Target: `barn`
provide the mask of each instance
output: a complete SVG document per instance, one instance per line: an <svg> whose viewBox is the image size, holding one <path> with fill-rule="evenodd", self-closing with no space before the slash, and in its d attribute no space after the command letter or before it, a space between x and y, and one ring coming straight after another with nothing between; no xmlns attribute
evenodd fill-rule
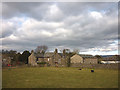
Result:
<svg viewBox="0 0 120 90"><path fill-rule="evenodd" d="M70 62L73 63L79 63L82 64L80 63L87 64L98 64L98 59L95 57L91 55L80 54L76 54L74 55L70 58Z"/></svg>

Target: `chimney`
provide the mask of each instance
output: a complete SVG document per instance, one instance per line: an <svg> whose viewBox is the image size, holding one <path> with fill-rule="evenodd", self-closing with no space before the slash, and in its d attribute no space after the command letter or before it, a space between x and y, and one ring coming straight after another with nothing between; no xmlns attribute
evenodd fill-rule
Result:
<svg viewBox="0 0 120 90"><path fill-rule="evenodd" d="M34 50L31 50L31 54L34 53Z"/></svg>
<svg viewBox="0 0 120 90"><path fill-rule="evenodd" d="M65 56L66 50L64 48L63 52L63 56Z"/></svg>
<svg viewBox="0 0 120 90"><path fill-rule="evenodd" d="M55 54L59 52L58 51L56 48L54 52Z"/></svg>

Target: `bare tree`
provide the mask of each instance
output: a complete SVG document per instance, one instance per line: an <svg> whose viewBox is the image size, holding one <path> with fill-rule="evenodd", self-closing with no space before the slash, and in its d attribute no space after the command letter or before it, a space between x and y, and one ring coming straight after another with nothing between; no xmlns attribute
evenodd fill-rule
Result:
<svg viewBox="0 0 120 90"><path fill-rule="evenodd" d="M66 53L70 53L70 49L61 49L60 52L64 54Z"/></svg>
<svg viewBox="0 0 120 90"><path fill-rule="evenodd" d="M45 54L46 50L47 52L48 47L45 45L40 45L42 46L37 46L37 48L35 50L36 53L40 53Z"/></svg>
<svg viewBox="0 0 120 90"><path fill-rule="evenodd" d="M98 60L98 64L100 64L102 60L102 57L99 55L95 55L95 56Z"/></svg>
<svg viewBox="0 0 120 90"><path fill-rule="evenodd" d="M79 49L75 49L74 48L73 53L78 54L79 54L80 50Z"/></svg>
<svg viewBox="0 0 120 90"><path fill-rule="evenodd" d="M71 54L70 49L63 49L63 55L66 59L67 62L67 66L70 67L70 56Z"/></svg>

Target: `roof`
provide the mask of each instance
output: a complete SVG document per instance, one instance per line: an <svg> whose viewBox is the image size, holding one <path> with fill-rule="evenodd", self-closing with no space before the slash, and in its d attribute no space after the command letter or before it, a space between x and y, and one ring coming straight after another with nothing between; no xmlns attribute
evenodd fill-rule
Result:
<svg viewBox="0 0 120 90"><path fill-rule="evenodd" d="M48 52L44 54L44 57L51 57L55 54L52 52Z"/></svg>
<svg viewBox="0 0 120 90"><path fill-rule="evenodd" d="M103 57L102 60L105 61L120 61L119 58L113 57Z"/></svg>
<svg viewBox="0 0 120 90"><path fill-rule="evenodd" d="M34 53L35 57L39 58L42 57L40 58L44 57L43 54L39 53Z"/></svg>
<svg viewBox="0 0 120 90"><path fill-rule="evenodd" d="M89 54L80 54L78 55L84 58L97 58Z"/></svg>
<svg viewBox="0 0 120 90"><path fill-rule="evenodd" d="M40 58L45 58L52 57L54 54L54 52L46 52L44 55L40 53L34 53L35 57ZM63 53L57 53L62 57L63 55Z"/></svg>
<svg viewBox="0 0 120 90"><path fill-rule="evenodd" d="M97 58L96 57L88 54L77 54L78 55L85 59L85 58ZM76 54L75 54L76 55ZM74 55L73 56L74 56Z"/></svg>
<svg viewBox="0 0 120 90"><path fill-rule="evenodd" d="M115 55L101 55L101 57L110 57Z"/></svg>
<svg viewBox="0 0 120 90"><path fill-rule="evenodd" d="M91 56L81 56L84 58L95 58L97 57Z"/></svg>
<svg viewBox="0 0 120 90"><path fill-rule="evenodd" d="M78 54L81 56L93 56L90 54Z"/></svg>
<svg viewBox="0 0 120 90"><path fill-rule="evenodd" d="M57 53L62 57L63 55L63 53Z"/></svg>
<svg viewBox="0 0 120 90"><path fill-rule="evenodd" d="M40 58L52 57L54 54L53 52L48 52L44 54L38 53L34 53L35 57Z"/></svg>

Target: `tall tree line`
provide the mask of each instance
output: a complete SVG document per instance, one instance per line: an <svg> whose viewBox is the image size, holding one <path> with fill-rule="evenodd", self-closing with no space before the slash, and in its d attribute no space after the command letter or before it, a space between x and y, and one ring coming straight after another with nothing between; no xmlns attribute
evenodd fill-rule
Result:
<svg viewBox="0 0 120 90"><path fill-rule="evenodd" d="M16 63L17 64L21 63L28 64L28 57L30 56L30 52L26 50L21 54L21 53L14 50L2 50L2 55L4 55L4 57L11 57L11 63Z"/></svg>

